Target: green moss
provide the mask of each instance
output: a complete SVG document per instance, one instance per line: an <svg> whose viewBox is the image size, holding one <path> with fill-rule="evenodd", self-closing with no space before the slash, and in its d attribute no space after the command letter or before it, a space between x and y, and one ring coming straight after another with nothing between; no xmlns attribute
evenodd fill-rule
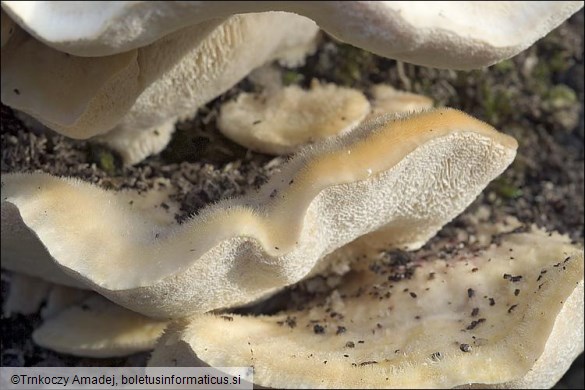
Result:
<svg viewBox="0 0 585 390"><path fill-rule="evenodd" d="M304 76L298 72L297 72L293 70L288 70L282 73L282 81L285 86L287 86L295 84L299 84L304 78Z"/></svg>
<svg viewBox="0 0 585 390"><path fill-rule="evenodd" d="M113 155L110 153L102 153L99 160L100 164L100 168L109 174L113 174L115 170L115 164Z"/></svg>
<svg viewBox="0 0 585 390"><path fill-rule="evenodd" d="M553 78L555 74L560 74L567 71L571 63L566 57L566 54L557 52L545 61L541 59L535 66L531 76L527 81L538 94L542 95L546 95L550 93L551 86L553 83Z"/></svg>
<svg viewBox="0 0 585 390"><path fill-rule="evenodd" d="M539 61L534 67L533 71L532 69L532 74L533 78L542 81L549 81L551 72L549 67L547 63L543 61Z"/></svg>
<svg viewBox="0 0 585 390"><path fill-rule="evenodd" d="M490 85L485 81L481 86L481 104L484 110L486 120L491 124L496 126L502 123L505 117L512 114L513 100L515 93L511 90L499 88L499 87Z"/></svg>
<svg viewBox="0 0 585 390"><path fill-rule="evenodd" d="M355 86L362 78L362 72L369 72L374 63L374 58L372 54L368 52L346 44L340 44L338 47L338 57L336 60L336 65L333 69L334 77L337 81L339 83L346 86Z"/></svg>
<svg viewBox="0 0 585 390"><path fill-rule="evenodd" d="M550 69L545 62L539 62L534 68L532 72L532 77L528 79L528 82L537 94L545 94L551 83L551 74Z"/></svg>
<svg viewBox="0 0 585 390"><path fill-rule="evenodd" d="M519 197L523 194L522 190L517 187L511 183L505 178L502 177L495 180L491 185L493 190L500 198L507 199L514 199Z"/></svg>
<svg viewBox="0 0 585 390"><path fill-rule="evenodd" d="M110 176L114 176L120 173L122 168L122 161L120 156L116 154L116 152L102 145L92 144L89 151L89 158L90 162L95 163L98 168L102 170Z"/></svg>
<svg viewBox="0 0 585 390"><path fill-rule="evenodd" d="M514 69L515 65L513 61L509 59L500 62L493 65L493 69L499 72L504 73L508 72Z"/></svg>
<svg viewBox="0 0 585 390"><path fill-rule="evenodd" d="M555 54L549 59L548 64L549 68L552 73L563 73L567 71L571 62L567 60L566 55L562 52L555 52Z"/></svg>
<svg viewBox="0 0 585 390"><path fill-rule="evenodd" d="M573 105L577 102L577 96L574 90L567 86L563 84L558 84L548 90L546 97L546 103L552 108L556 109L560 109L569 107Z"/></svg>

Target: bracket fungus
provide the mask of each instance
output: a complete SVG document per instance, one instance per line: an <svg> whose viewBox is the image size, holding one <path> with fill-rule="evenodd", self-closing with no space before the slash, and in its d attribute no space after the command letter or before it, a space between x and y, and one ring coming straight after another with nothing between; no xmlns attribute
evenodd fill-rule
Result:
<svg viewBox="0 0 585 390"><path fill-rule="evenodd" d="M355 127L361 122L382 115L423 111L433 107L433 102L430 98L417 94L399 91L386 84L378 84L371 87L372 107L361 91L332 84L321 85L317 80L312 80L310 89L305 91L296 85L284 87L280 84L279 74L273 75L271 69L258 69L254 75L259 80L258 84L265 89L259 93L241 93L235 100L223 104L217 121L218 130L231 140L253 151L276 155L296 152L306 145L331 137L339 136Z"/></svg>
<svg viewBox="0 0 585 390"><path fill-rule="evenodd" d="M152 349L156 341L160 336L167 325L166 321L153 319L141 315L114 304L101 296L96 294L78 304L67 308L48 319L32 333L33 340L39 345L60 352L79 356L96 357L108 357L125 356L134 353Z"/></svg>
<svg viewBox="0 0 585 390"><path fill-rule="evenodd" d="M433 100L425 96L397 90L389 85L383 84L375 84L370 91L373 101L372 111L370 115L372 117L389 113L402 113L429 109L433 107Z"/></svg>
<svg viewBox="0 0 585 390"><path fill-rule="evenodd" d="M185 27L237 14L283 11L305 16L317 22L320 27L339 39L379 55L422 65L447 68L468 69L490 65L520 52L553 29L583 6L583 1L503 2L412 2L406 1L384 2L345 2L327 1L321 2L231 1L219 3L213 2L163 3L125 1L113 3L73 5L46 1L34 2L2 1L3 8L17 23L42 42L61 51L80 56L104 56L127 51L150 44L164 36ZM516 35L509 33L520 29L525 33Z"/></svg>
<svg viewBox="0 0 585 390"><path fill-rule="evenodd" d="M370 111L370 104L364 95L359 91L330 84L324 85L316 82L311 84L311 89L306 91L295 85L281 88L275 91L259 94L241 93L235 101L225 103L221 109L217 124L219 130L228 138L254 151L272 154L287 154L297 151L304 145L313 143L322 139L343 134L360 123Z"/></svg>
<svg viewBox="0 0 585 390"><path fill-rule="evenodd" d="M216 126L228 137L253 150L274 154L298 152L277 168L266 183L240 197L220 200L179 223L173 190L164 183L149 192L107 190L80 180L41 172L2 174L1 267L13 272L4 315L39 311L43 322L32 334L33 341L46 348L75 356L114 357L154 349L149 365L254 366L256 385L275 387L551 387L583 349L583 250L563 236L523 225L511 217L508 227L468 214L473 233L448 227L470 238L433 236L458 215L515 159L517 146L515 139L455 109L433 109L433 100L378 84L370 89L371 105L361 91L315 81L309 90L278 84L257 94L241 93L235 101L224 102ZM543 2L44 2L2 1L2 101L67 137L105 143L120 153L126 165L136 163L166 147L178 121L193 117L201 106L222 94L257 68L276 60L285 66L297 66L315 49L319 27L341 40L383 56L414 63L452 69L470 69L492 64L522 51L583 6L581 1ZM235 315L279 300L278 292L292 298L275 315ZM438 244L448 240L451 250L436 252Z"/></svg>
<svg viewBox="0 0 585 390"><path fill-rule="evenodd" d="M50 288L50 283L40 279L21 274L15 274L12 278L9 293L3 308L3 312L4 316L9 317L12 313L29 314L35 313L40 307Z"/></svg>
<svg viewBox="0 0 585 390"><path fill-rule="evenodd" d="M499 243L479 250L466 249L446 259L433 258L433 254L413 260L412 272L401 278L389 277L401 267L379 259L359 263L330 295L303 302L301 308L293 308L274 315L253 316L229 315L229 322L225 316L208 314L192 317L169 328L157 345L149 363L153 366L253 366L255 385L277 388L448 388L473 384L483 387L528 388L553 386L583 349L583 250L571 245L566 237L533 228L531 232L503 234ZM514 257L510 258L510 248L514 249Z"/></svg>
<svg viewBox="0 0 585 390"><path fill-rule="evenodd" d="M149 155L160 152L168 142L177 120L194 116L198 107L223 93L243 78L253 69L275 59L296 64L309 51L313 50L317 28L312 21L297 15L282 13L236 15L220 23L214 19L176 32L160 39L150 45L113 55L97 57L79 57L58 51L36 40L19 28L2 48L2 102L32 116L51 129L73 138L82 139L93 137L117 150L128 164L139 162ZM270 31L270 39L266 39L265 31Z"/></svg>
<svg viewBox="0 0 585 390"><path fill-rule="evenodd" d="M305 277L315 268L322 268L325 255L361 236L373 235L373 239L386 235L386 246L412 249L420 247L444 225L470 204L486 185L510 164L516 153L516 140L454 109L438 109L403 117L380 117L341 137L315 145L292 159L257 193L215 204L180 226L159 223L146 213L134 211L125 198L78 181L62 179L43 174L9 174L3 176L2 199L2 243L3 267L43 277L50 273L52 279L85 285L128 308L153 317L175 317L248 303ZM11 243L15 241L14 234L27 231L42 243L37 245L44 252L34 256L35 262L46 264L31 267ZM43 268L41 276L33 274Z"/></svg>
<svg viewBox="0 0 585 390"><path fill-rule="evenodd" d="M50 288L49 292L45 297L45 304L40 313L41 317L46 320L56 316L58 314L66 309L85 300L91 296L94 293L90 290L78 289L61 285L55 284Z"/></svg>
<svg viewBox="0 0 585 390"><path fill-rule="evenodd" d="M168 142L176 121L193 116L199 107L227 90L253 69L275 59L288 63L299 63L314 47L314 39L319 26L337 38L380 55L423 65L457 69L466 69L487 66L516 54L549 32L584 5L579 1L548 2L347 2L155 2L74 3L2 1L3 32L2 37L2 102L32 116L53 130L77 139L95 137L118 151L129 165L161 151Z"/></svg>

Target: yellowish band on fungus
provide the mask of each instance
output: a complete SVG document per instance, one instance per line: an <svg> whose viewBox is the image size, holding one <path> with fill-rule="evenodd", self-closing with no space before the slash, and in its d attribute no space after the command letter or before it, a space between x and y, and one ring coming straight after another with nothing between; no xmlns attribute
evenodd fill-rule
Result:
<svg viewBox="0 0 585 390"><path fill-rule="evenodd" d="M256 194L224 201L207 208L184 225L162 225L143 213L137 213L118 195L81 182L40 175L4 175L3 201L16 206L24 222L46 247L52 257L67 273L118 303L150 316L178 316L249 302L306 277L325 255L356 238L382 228L394 230L395 235L388 238L390 246L414 249L421 246L446 223L462 211L492 179L501 173L514 158L517 144L512 138L498 132L486 124L456 110L440 109L403 117L381 117L340 138L313 146L293 159ZM14 260L8 259L6 267L14 267ZM213 280L223 280L219 287Z"/></svg>

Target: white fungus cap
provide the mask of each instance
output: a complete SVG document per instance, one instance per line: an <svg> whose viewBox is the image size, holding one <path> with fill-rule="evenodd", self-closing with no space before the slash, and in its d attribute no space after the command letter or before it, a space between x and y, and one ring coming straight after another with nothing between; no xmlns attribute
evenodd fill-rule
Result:
<svg viewBox="0 0 585 390"><path fill-rule="evenodd" d="M286 11L312 18L324 30L343 41L383 56L427 66L460 69L467 69L490 65L520 52L545 35L582 7L583 1L484 1L480 2L442 1L399 1L369 2L363 1L341 2L332 1L316 2L237 1L215 2L158 2L136 1L109 2L3 1L1 6L18 23L38 39L59 50L82 56L102 56L123 52L147 45L174 31L210 20L251 12Z"/></svg>

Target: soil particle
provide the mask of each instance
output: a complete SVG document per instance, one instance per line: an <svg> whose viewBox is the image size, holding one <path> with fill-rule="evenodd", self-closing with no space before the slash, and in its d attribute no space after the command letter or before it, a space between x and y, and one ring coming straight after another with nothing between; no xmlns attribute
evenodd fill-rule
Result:
<svg viewBox="0 0 585 390"><path fill-rule="evenodd" d="M460 344L460 350L463 352L471 352L472 350L472 346L464 343L465 344Z"/></svg>
<svg viewBox="0 0 585 390"><path fill-rule="evenodd" d="M324 334L325 332L325 328L322 326L318 324L316 324L313 326L313 330L315 334Z"/></svg>

